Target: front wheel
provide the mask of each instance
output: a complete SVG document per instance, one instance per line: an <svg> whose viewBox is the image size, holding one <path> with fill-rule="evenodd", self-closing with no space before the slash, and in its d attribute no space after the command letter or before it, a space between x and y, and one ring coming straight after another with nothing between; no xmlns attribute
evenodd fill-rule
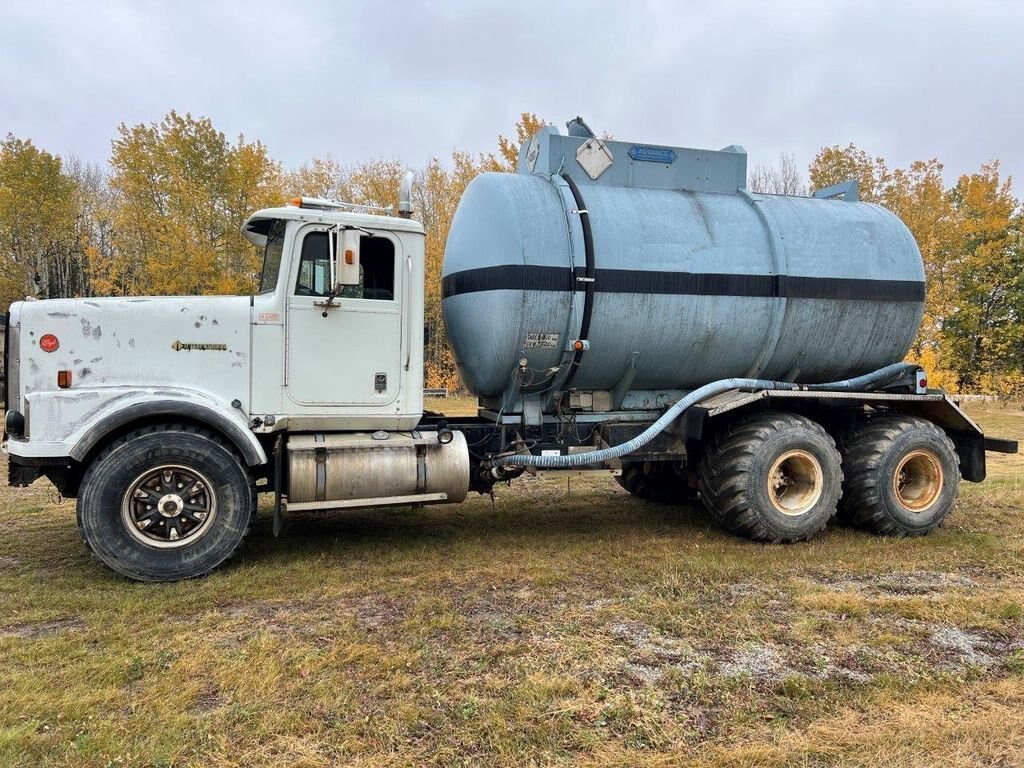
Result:
<svg viewBox="0 0 1024 768"><path fill-rule="evenodd" d="M172 581L204 575L226 561L238 550L251 525L256 505L254 480L232 447L211 432L186 425L164 425L136 431L115 441L96 457L83 478L77 506L78 525L84 541L97 558L119 574L141 581Z"/></svg>

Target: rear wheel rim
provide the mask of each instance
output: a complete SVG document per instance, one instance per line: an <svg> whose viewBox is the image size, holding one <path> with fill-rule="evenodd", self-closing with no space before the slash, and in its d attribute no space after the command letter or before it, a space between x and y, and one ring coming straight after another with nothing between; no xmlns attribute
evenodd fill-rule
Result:
<svg viewBox="0 0 1024 768"><path fill-rule="evenodd" d="M147 546L163 549L175 549L193 544L210 530L217 511L216 495L210 482L202 473L190 467L168 464L145 470L130 484L122 499L121 516L125 528L134 539Z"/></svg>
<svg viewBox="0 0 1024 768"><path fill-rule="evenodd" d="M896 498L903 507L913 513L923 513L932 507L940 497L944 482L944 474L941 463L936 455L929 450L919 449L906 454L901 460L893 476L893 488Z"/></svg>
<svg viewBox="0 0 1024 768"><path fill-rule="evenodd" d="M787 516L794 517L806 514L816 505L822 496L824 484L824 474L819 459L809 452L798 448L784 452L776 459L768 474L767 487L769 499L776 510Z"/></svg>

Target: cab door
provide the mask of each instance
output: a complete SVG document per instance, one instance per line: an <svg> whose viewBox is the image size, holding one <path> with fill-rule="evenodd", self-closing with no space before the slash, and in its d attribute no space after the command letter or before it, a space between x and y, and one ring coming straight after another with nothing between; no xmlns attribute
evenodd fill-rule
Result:
<svg viewBox="0 0 1024 768"><path fill-rule="evenodd" d="M300 255L292 280L287 306L285 393L296 404L308 406L354 406L360 411L391 405L399 396L401 384L402 337L401 274L401 241L384 231L361 236L360 251L360 285L348 287L327 306L330 289L329 237L337 237L324 227L313 225L298 232L296 248Z"/></svg>

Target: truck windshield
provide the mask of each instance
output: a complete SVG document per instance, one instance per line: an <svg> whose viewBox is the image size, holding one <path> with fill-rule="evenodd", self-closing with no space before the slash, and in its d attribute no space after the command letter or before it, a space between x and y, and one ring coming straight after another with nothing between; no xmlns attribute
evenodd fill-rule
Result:
<svg viewBox="0 0 1024 768"><path fill-rule="evenodd" d="M277 285L282 257L286 224L286 220L275 220L268 230L259 293L269 293L274 291Z"/></svg>

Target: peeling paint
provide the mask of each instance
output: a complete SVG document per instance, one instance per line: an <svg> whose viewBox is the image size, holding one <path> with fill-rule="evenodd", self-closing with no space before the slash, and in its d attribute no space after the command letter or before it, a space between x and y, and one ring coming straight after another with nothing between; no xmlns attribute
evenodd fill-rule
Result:
<svg viewBox="0 0 1024 768"><path fill-rule="evenodd" d="M56 319L66 319L72 317L71 313L63 312L50 312L46 314L48 317Z"/></svg>
<svg viewBox="0 0 1024 768"><path fill-rule="evenodd" d="M88 377L92 374L92 370L87 367L81 369L79 373L79 378L84 379Z"/></svg>
<svg viewBox="0 0 1024 768"><path fill-rule="evenodd" d="M129 337L128 343L129 347L134 348L136 343L134 337L130 338Z"/></svg>
<svg viewBox="0 0 1024 768"><path fill-rule="evenodd" d="M90 364L94 364L98 363L102 361L102 356L98 356L91 359L90 360Z"/></svg>
<svg viewBox="0 0 1024 768"><path fill-rule="evenodd" d="M91 306L99 308L100 306L101 305L97 302L93 301L85 301L84 303L89 306Z"/></svg>

